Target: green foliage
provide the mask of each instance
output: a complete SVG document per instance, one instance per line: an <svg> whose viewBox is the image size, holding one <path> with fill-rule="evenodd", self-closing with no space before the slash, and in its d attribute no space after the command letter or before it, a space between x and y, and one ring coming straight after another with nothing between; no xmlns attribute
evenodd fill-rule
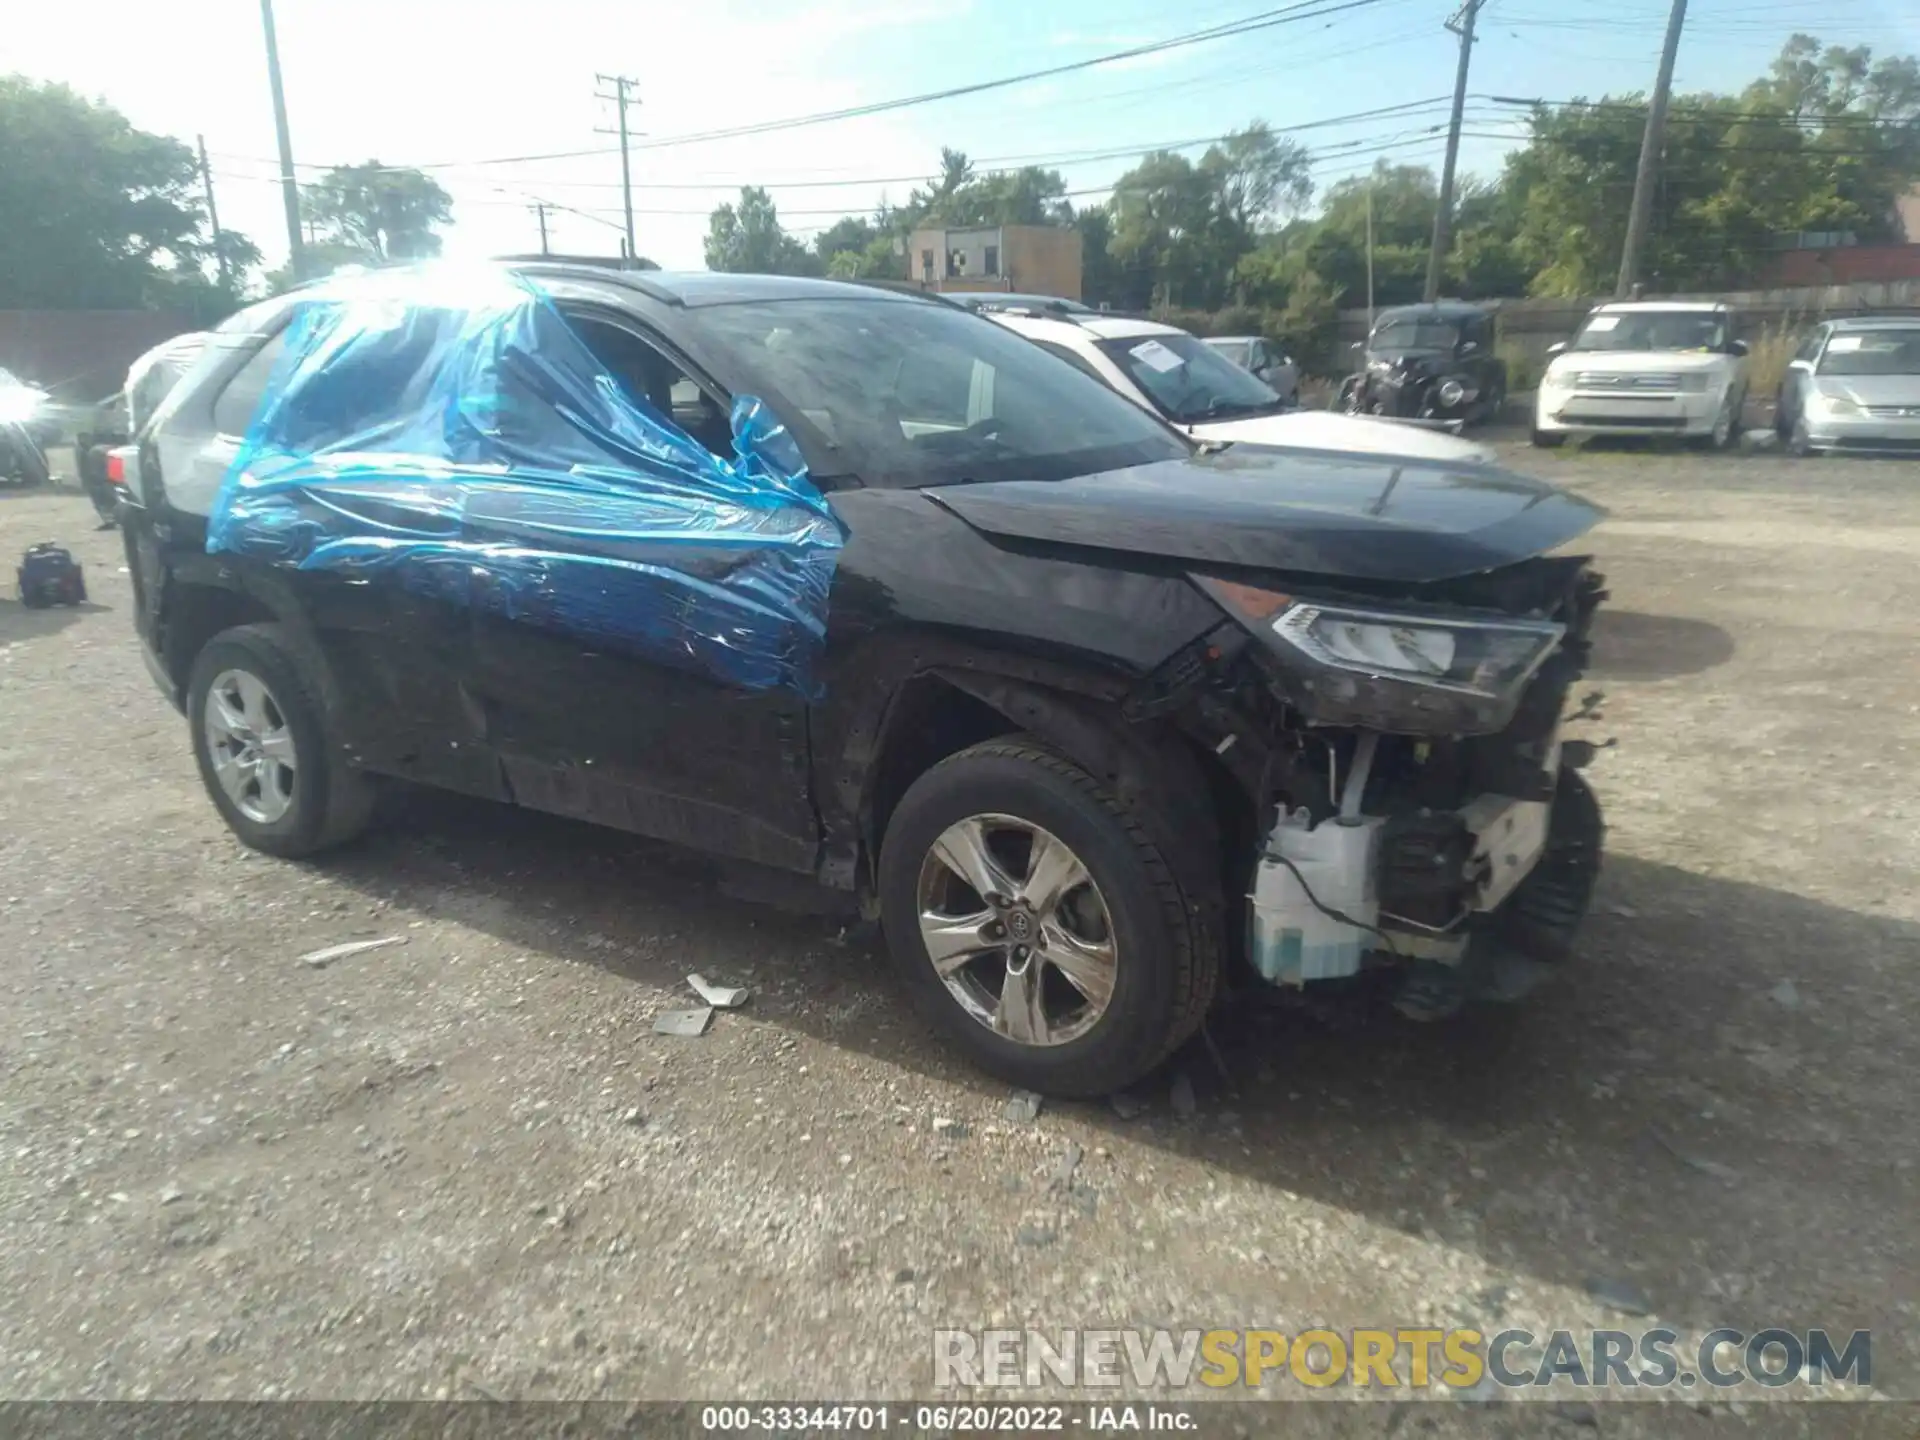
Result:
<svg viewBox="0 0 1920 1440"><path fill-rule="evenodd" d="M714 211L707 263L719 268L904 278L905 237L918 225L1071 224L1082 236L1082 299L1126 311L1189 316L1197 328L1216 332L1228 306L1240 331L1258 329L1293 346L1311 367L1344 364L1332 351L1334 309L1367 303L1370 227L1373 300L1380 308L1419 300L1423 292L1438 195L1437 178L1428 167L1387 163L1329 186L1315 216L1304 215L1314 194L1309 152L1256 121L1212 146L1196 161L1172 150L1148 154L1117 180L1107 203L1074 210L1060 173L1035 167L980 173L963 150L943 149L938 172L901 204L837 222L806 247L785 234L764 191ZM1784 231L1852 231L1863 241L1894 238L1895 199L1920 179L1920 60L1836 47L1797 34L1761 78L1736 95L1679 95L1672 106L1644 273L1654 290L1713 288L1751 277ZM1629 95L1534 110L1527 139L1491 182L1460 179L1443 288L1465 298L1607 293L1617 272L1644 123L1644 97Z"/></svg>
<svg viewBox="0 0 1920 1440"><path fill-rule="evenodd" d="M1867 47L1821 49L1813 38L1796 34L1764 77L1736 96L1678 95L1671 106L1643 274L1659 289L1710 288L1752 273L1782 232L1851 230L1863 241L1895 239L1895 201L1920 175L1920 67L1910 56L1874 62ZM1512 254L1534 273L1528 288L1537 295L1585 295L1609 289L1618 267L1645 116L1643 96L1607 97L1593 106L1534 111L1529 144L1508 159L1502 185L1519 201Z"/></svg>
<svg viewBox="0 0 1920 1440"><path fill-rule="evenodd" d="M178 308L209 324L234 307L259 251L243 236L229 231L225 239L230 278L225 288L217 281L211 231L204 214L195 157L181 142L136 129L112 107L84 99L66 86L34 82L18 75L0 77L0 308Z"/></svg>
<svg viewBox="0 0 1920 1440"><path fill-rule="evenodd" d="M744 187L737 204L726 203L713 210L704 250L707 267L714 271L796 275L820 275L825 268L820 257L782 229L775 205L765 188Z"/></svg>
<svg viewBox="0 0 1920 1440"><path fill-rule="evenodd" d="M451 222L451 197L436 181L418 169L384 166L376 159L359 164L333 167L301 192L304 218L310 221L314 247L330 247L330 253L357 257L360 262L373 264L436 257L442 249L438 229ZM309 257L308 274L324 273L319 260Z"/></svg>
<svg viewBox="0 0 1920 1440"><path fill-rule="evenodd" d="M1274 223L1301 208L1311 196L1310 156L1298 143L1277 137L1263 124L1256 123L1209 148L1197 165L1176 152L1154 152L1118 180L1110 203L1111 229L1108 252L1117 267L1115 300L1129 308L1218 305L1228 298L1239 262Z"/></svg>

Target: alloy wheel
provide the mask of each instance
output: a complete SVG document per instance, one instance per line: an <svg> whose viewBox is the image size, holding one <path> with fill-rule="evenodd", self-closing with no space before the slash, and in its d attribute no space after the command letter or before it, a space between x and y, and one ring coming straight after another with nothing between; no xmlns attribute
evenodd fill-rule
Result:
<svg viewBox="0 0 1920 1440"><path fill-rule="evenodd" d="M1084 1036L1103 1017L1112 1001L1119 959L1110 912L1085 865L1062 840L1031 822L1007 815L979 814L961 820L940 833L923 860L918 883L919 928L930 962L953 999L977 1022L1006 1039L1027 1046L1058 1046Z"/></svg>
<svg viewBox="0 0 1920 1440"><path fill-rule="evenodd" d="M271 824L283 818L293 805L298 757L287 716L267 686L257 676L245 670L231 669L219 673L208 690L204 714L205 735L215 776L235 808L246 818L260 824Z"/></svg>

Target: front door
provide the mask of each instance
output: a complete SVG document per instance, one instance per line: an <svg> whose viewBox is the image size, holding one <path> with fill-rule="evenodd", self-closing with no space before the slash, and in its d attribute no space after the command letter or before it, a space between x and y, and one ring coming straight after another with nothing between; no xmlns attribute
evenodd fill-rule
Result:
<svg viewBox="0 0 1920 1440"><path fill-rule="evenodd" d="M723 587L736 560L686 539L625 548L616 538L601 553L621 560L602 598L610 612L648 610L649 620L623 637L585 632L561 616L527 614L524 605L482 603L475 605L474 660L469 687L484 715L488 736L517 802L786 869L811 871L820 839L807 779L807 703L793 688L731 678L702 631L691 590L648 579L648 565ZM634 324L598 311L569 313L571 325L642 412L670 420L715 455L730 455L727 400L672 359ZM680 615L659 613L678 594L685 603Z"/></svg>

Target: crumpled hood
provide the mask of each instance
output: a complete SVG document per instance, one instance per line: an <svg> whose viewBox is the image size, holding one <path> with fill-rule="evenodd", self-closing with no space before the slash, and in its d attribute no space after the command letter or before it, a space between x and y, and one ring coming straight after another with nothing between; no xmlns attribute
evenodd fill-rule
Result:
<svg viewBox="0 0 1920 1440"><path fill-rule="evenodd" d="M1418 585L1509 565L1555 548L1587 532L1605 513L1598 505L1538 480L1499 470L1384 457L1334 456L1237 447L1224 453L1054 481L1012 481L938 487L922 492L982 533L1006 539L1123 552L1181 562Z"/></svg>

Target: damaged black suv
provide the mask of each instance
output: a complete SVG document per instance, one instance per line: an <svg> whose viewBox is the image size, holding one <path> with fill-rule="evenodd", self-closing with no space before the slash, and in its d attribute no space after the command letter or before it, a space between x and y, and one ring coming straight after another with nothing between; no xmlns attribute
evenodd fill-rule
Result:
<svg viewBox="0 0 1920 1440"><path fill-rule="evenodd" d="M391 776L561 813L814 877L877 912L904 982L930 1020L988 1071L1050 1094L1102 1094L1139 1077L1197 1030L1221 986L1296 985L1391 967L1404 1011L1436 1017L1480 990L1509 993L1565 956L1600 864L1601 819L1563 725L1602 590L1585 557L1554 552L1595 524L1597 508L1551 486L1492 468L1192 443L1073 367L959 306L851 284L742 276L637 274L534 262L489 267L477 278L408 270L296 292L236 315L145 432L125 526L141 638L153 675L182 710L211 801L245 844L296 857L348 839L368 822L375 780Z"/></svg>

